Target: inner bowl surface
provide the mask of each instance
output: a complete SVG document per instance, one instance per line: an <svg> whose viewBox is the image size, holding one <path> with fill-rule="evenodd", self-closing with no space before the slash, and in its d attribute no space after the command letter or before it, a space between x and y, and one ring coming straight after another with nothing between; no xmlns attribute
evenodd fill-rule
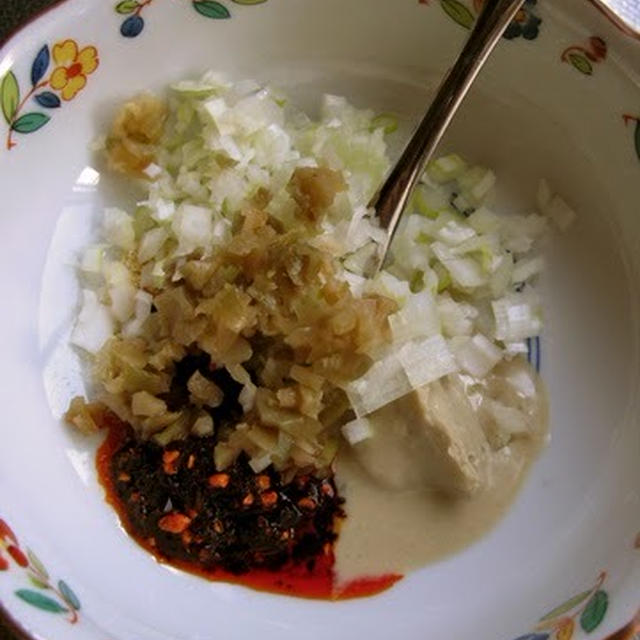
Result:
<svg viewBox="0 0 640 640"><path fill-rule="evenodd" d="M515 505L495 530L464 552L411 574L386 593L372 599L339 603L297 600L204 581L158 564L123 533L96 480L92 447L59 424L68 400L84 386L79 362L66 343L79 295L72 263L95 229L102 207L128 195L100 170L88 144L105 128L115 106L133 94L212 69L281 86L304 108L313 113L323 92L344 95L356 105L399 114L403 125L395 136L396 154L467 34L463 26L475 13L473 5L452 2L271 0L258 4L225 2L229 17L203 15L191 2L154 3L144 7L140 32L109 4L69 0L10 41L0 55L0 76L11 69L24 96L38 51L66 39L95 46L101 63L80 92L54 112L41 130L11 136L16 146L0 152L3 194L1 291L9 309L2 319L5 350L0 369L5 417L0 455L1 514L23 544L35 550L55 577L72 586L82 604L77 623L70 628L66 617L32 607L14 594L29 584L19 567L0 577L2 605L31 632L58 637L115 638L203 638L220 633L235 639L259 632L264 638L323 637L388 637L390 630L404 637L516 637L533 628L540 617L575 594L597 587L607 595L606 611L593 635L601 638L630 622L639 604L640 433L640 291L640 153L639 143L637 66L640 53L591 7L577 2L526 6L540 21L536 31L502 42L448 135L442 149L454 149L496 170L502 202L524 213L532 205L539 178L546 177L579 214L574 228L551 243L545 287L546 325L541 347L542 373L551 397L551 443L536 465ZM593 60L586 53L594 35L605 41L608 53ZM576 615L575 637L587 632Z"/></svg>

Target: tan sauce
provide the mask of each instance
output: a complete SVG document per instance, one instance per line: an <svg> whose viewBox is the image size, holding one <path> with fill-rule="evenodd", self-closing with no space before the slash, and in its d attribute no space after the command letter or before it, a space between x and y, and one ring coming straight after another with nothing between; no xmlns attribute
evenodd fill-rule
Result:
<svg viewBox="0 0 640 640"><path fill-rule="evenodd" d="M336 480L341 495L346 499L346 518L341 527L336 550L336 575L339 583L363 577L393 573L402 574L435 561L464 548L488 532L504 515L515 498L530 467L543 445L547 431L546 399L542 387L538 385L536 401L540 409L536 412L537 426L531 436L515 438L509 445L488 453L485 468L485 481L482 488L471 496L449 497L440 492L427 489L399 490L395 488L386 488L374 480L355 456L351 447L345 445L338 456Z"/></svg>

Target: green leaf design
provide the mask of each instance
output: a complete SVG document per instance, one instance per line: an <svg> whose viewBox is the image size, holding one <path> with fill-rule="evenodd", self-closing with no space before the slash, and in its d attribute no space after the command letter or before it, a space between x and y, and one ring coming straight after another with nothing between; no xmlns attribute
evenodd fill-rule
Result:
<svg viewBox="0 0 640 640"><path fill-rule="evenodd" d="M463 3L458 0L440 0L440 3L445 12L456 22L467 29L471 28L475 19L473 14Z"/></svg>
<svg viewBox="0 0 640 640"><path fill-rule="evenodd" d="M13 130L19 133L26 134L34 132L38 130L48 123L50 119L50 117L44 114L36 112L28 113L22 116L14 122L11 127Z"/></svg>
<svg viewBox="0 0 640 640"><path fill-rule="evenodd" d="M583 74L588 75L593 75L593 67L591 63L586 56L576 53L572 53L568 55L568 58L573 67Z"/></svg>
<svg viewBox="0 0 640 640"><path fill-rule="evenodd" d="M8 124L10 124L16 113L20 98L19 86L16 78L13 72L9 71L3 78L0 87L0 96L3 114Z"/></svg>
<svg viewBox="0 0 640 640"><path fill-rule="evenodd" d="M608 608L608 594L603 590L598 590L592 597L583 611L580 617L580 624L582 628L586 633L590 633L598 627L602 621Z"/></svg>
<svg viewBox="0 0 640 640"><path fill-rule="evenodd" d="M587 590L566 601L543 616L539 621L542 622L554 619L574 608L585 600L591 594L591 590Z"/></svg>
<svg viewBox="0 0 640 640"><path fill-rule="evenodd" d="M117 4L115 8L116 12L124 15L133 13L139 6L138 0L123 0Z"/></svg>
<svg viewBox="0 0 640 640"><path fill-rule="evenodd" d="M58 587L61 593L64 597L68 604L76 610L78 610L81 608L81 604L78 598L71 588L67 584L63 579L58 582Z"/></svg>
<svg viewBox="0 0 640 640"><path fill-rule="evenodd" d="M51 598L40 593L26 589L15 591L15 595L17 596L29 604L42 610L55 613L61 613L69 611L67 609Z"/></svg>
<svg viewBox="0 0 640 640"><path fill-rule="evenodd" d="M29 561L31 565L32 570L45 580L49 578L49 575L44 565L35 553L31 549L27 548L27 556Z"/></svg>
<svg viewBox="0 0 640 640"><path fill-rule="evenodd" d="M31 574L28 574L28 578L31 583L36 587L40 589L45 589L49 588L48 584L35 575Z"/></svg>
<svg viewBox="0 0 640 640"><path fill-rule="evenodd" d="M225 19L230 18L230 12L224 5L214 0L194 0L193 5L197 12L206 17L214 19Z"/></svg>

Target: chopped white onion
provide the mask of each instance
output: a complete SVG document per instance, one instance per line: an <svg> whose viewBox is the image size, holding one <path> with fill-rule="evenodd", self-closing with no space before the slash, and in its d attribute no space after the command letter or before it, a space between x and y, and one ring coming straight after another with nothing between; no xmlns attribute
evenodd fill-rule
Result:
<svg viewBox="0 0 640 640"><path fill-rule="evenodd" d="M373 294L378 294L396 300L399 304L404 305L406 301L411 295L410 287L408 282L400 279L385 270L378 273L373 279L369 280L365 288L366 293Z"/></svg>
<svg viewBox="0 0 640 640"><path fill-rule="evenodd" d="M113 319L107 307L100 303L94 291L86 289L82 291L82 305L74 328L70 338L71 343L93 354L97 353L108 339L113 335L114 327Z"/></svg>
<svg viewBox="0 0 640 640"><path fill-rule="evenodd" d="M175 202L159 197L148 202L152 210L152 216L156 221L161 222L171 219L176 211Z"/></svg>
<svg viewBox="0 0 640 640"><path fill-rule="evenodd" d="M488 170L470 190L470 195L475 203L481 203L494 186L496 181L496 177L494 173Z"/></svg>
<svg viewBox="0 0 640 640"><path fill-rule="evenodd" d="M543 271L545 265L544 260L540 255L529 259L516 262L511 273L511 281L514 283L522 283L539 274Z"/></svg>
<svg viewBox="0 0 640 640"><path fill-rule="evenodd" d="M462 213L468 212L473 210L473 204L467 196L463 194L459 194L453 199L452 204L456 210Z"/></svg>
<svg viewBox="0 0 640 640"><path fill-rule="evenodd" d="M496 175L490 170L479 166L475 166L466 170L462 175L457 178L457 183L463 195L469 200L471 204L478 205L482 203L493 187L496 181Z"/></svg>
<svg viewBox="0 0 640 640"><path fill-rule="evenodd" d="M361 275L366 272L368 266L377 253L379 247L373 242L369 242L353 253L346 257L343 263L344 267L350 272L357 275Z"/></svg>
<svg viewBox="0 0 640 640"><path fill-rule="evenodd" d="M542 326L539 308L529 296L515 293L491 302L494 315L496 328L495 335L498 340L509 342L517 341L536 336L540 333Z"/></svg>
<svg viewBox="0 0 640 640"><path fill-rule="evenodd" d="M511 254L507 254L502 257L501 262L492 274L490 282L490 288L492 296L495 298L504 296L507 292L509 287L512 282L512 275L514 266L513 259Z"/></svg>
<svg viewBox="0 0 640 640"><path fill-rule="evenodd" d="M440 321L436 301L433 295L427 291L423 292L409 296L405 305L397 312L389 316L389 323L395 344L402 344L410 340L440 333Z"/></svg>
<svg viewBox="0 0 640 640"><path fill-rule="evenodd" d="M155 227L147 232L141 239L138 250L138 259L141 264L146 263L157 255L168 238L168 231L163 227Z"/></svg>
<svg viewBox="0 0 640 640"><path fill-rule="evenodd" d="M105 280L108 286L113 287L126 283L131 283L131 275L126 265L119 261L110 261L108 262L104 262L102 270Z"/></svg>
<svg viewBox="0 0 640 640"><path fill-rule="evenodd" d="M468 225L460 223L454 220L451 220L436 232L436 238L441 241L450 246L459 245L465 241L476 236L475 230Z"/></svg>
<svg viewBox="0 0 640 640"><path fill-rule="evenodd" d="M365 416L407 394L412 390L412 386L402 365L397 353L392 353L373 364L369 370L361 377L347 385L345 389L353 409L358 417Z"/></svg>
<svg viewBox="0 0 640 640"><path fill-rule="evenodd" d="M478 316L478 310L473 306L467 303L457 302L448 296L441 296L438 302L438 307L444 335L451 337L462 335L470 335L473 329L475 320Z"/></svg>
<svg viewBox="0 0 640 640"><path fill-rule="evenodd" d="M427 171L430 178L439 183L445 183L460 177L466 169L466 164L462 158L456 154L449 154L449 155L441 157L430 163Z"/></svg>
<svg viewBox="0 0 640 640"><path fill-rule="evenodd" d="M411 204L414 209L421 215L431 219L436 219L440 212L449 208L449 200L446 193L440 188L420 184L416 188Z"/></svg>
<svg viewBox="0 0 640 640"><path fill-rule="evenodd" d="M484 378L498 363L502 358L502 350L482 334L477 334L470 338L462 337L452 345L452 350L462 370L479 379Z"/></svg>
<svg viewBox="0 0 640 640"><path fill-rule="evenodd" d="M445 340L440 334L419 342L411 342L404 345L398 353L398 358L413 389L418 388L458 370L458 365Z"/></svg>
<svg viewBox="0 0 640 640"><path fill-rule="evenodd" d="M489 233L498 231L502 224L503 218L486 207L480 207L468 217L467 221L472 228L479 234Z"/></svg>
<svg viewBox="0 0 640 640"><path fill-rule="evenodd" d="M475 288L484 285L487 281L487 277L483 274L481 266L473 258L458 257L453 254L450 248L440 242L434 242L431 247L432 250L441 263L449 272L453 280L460 286L466 288Z"/></svg>
<svg viewBox="0 0 640 640"><path fill-rule="evenodd" d="M123 327L122 332L125 337L134 337L140 334L143 326L150 314L153 300L153 297L147 292L143 290L138 290L135 295L134 318L132 319Z"/></svg>
<svg viewBox="0 0 640 640"><path fill-rule="evenodd" d="M178 255L184 255L189 253L198 248L206 248L210 243L213 231L211 211L204 207L186 204L181 204L176 213L172 225L172 229L178 240L179 244Z"/></svg>
<svg viewBox="0 0 640 640"><path fill-rule="evenodd" d="M105 209L103 221L103 233L106 240L111 244L127 251L133 249L135 240L135 234L133 226L133 219L124 211L118 208L111 207Z"/></svg>
<svg viewBox="0 0 640 640"><path fill-rule="evenodd" d="M105 250L104 245L92 245L85 250L80 263L80 269L86 273L97 274L101 273L102 269Z"/></svg>
<svg viewBox="0 0 640 640"><path fill-rule="evenodd" d="M109 296L111 301L110 308L113 315L119 322L124 323L130 318L134 311L136 292L135 287L129 282L123 282L108 289Z"/></svg>

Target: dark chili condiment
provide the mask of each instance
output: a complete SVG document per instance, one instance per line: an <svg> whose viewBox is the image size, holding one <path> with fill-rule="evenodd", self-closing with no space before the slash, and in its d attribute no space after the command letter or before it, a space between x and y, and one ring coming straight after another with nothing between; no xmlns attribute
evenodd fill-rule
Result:
<svg viewBox="0 0 640 640"><path fill-rule="evenodd" d="M345 516L333 479L301 476L283 485L278 474L271 467L259 474L254 473L243 455L227 470L217 473L213 460L214 437L191 437L163 446L135 438L131 428L111 414L104 419L109 435L97 453L98 472L109 502L113 505L128 533L159 560L210 579L239 583L262 590L312 598L341 599L372 595L389 587L401 577L394 575L358 580L335 589L333 577L334 548L339 520Z"/></svg>

